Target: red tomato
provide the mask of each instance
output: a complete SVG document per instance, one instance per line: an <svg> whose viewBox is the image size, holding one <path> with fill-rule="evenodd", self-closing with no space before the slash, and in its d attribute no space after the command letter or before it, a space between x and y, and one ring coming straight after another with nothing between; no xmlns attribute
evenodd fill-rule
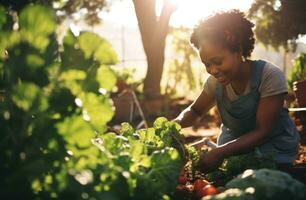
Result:
<svg viewBox="0 0 306 200"><path fill-rule="evenodd" d="M209 183L209 182L203 179L197 179L194 183L194 190L197 191L201 190L202 188L211 183Z"/></svg>
<svg viewBox="0 0 306 200"><path fill-rule="evenodd" d="M180 175L178 179L178 183L181 184L186 184L187 180L187 176L185 173L184 175Z"/></svg>
<svg viewBox="0 0 306 200"><path fill-rule="evenodd" d="M197 193L196 193L199 198L201 198L208 195L213 195L218 193L217 189L213 186L211 185L206 185L206 186L201 189L202 190L197 191Z"/></svg>

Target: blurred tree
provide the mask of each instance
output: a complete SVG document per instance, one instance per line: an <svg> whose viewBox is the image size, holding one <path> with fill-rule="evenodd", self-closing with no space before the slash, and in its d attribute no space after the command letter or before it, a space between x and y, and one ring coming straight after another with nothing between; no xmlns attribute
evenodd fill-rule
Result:
<svg viewBox="0 0 306 200"><path fill-rule="evenodd" d="M190 45L188 40L186 40L190 34L191 29L181 27L179 28L172 28L168 35L171 36L171 42L175 55L171 61L169 65L167 80L166 86L165 93L171 95L178 95L178 88L184 88L184 94L188 93L187 92L195 89L197 85L196 78L193 71L192 66L192 60L198 56L194 48Z"/></svg>
<svg viewBox="0 0 306 200"><path fill-rule="evenodd" d="M148 64L146 76L144 82L144 94L147 99L151 99L160 96L160 83L163 71L164 58L165 46L166 37L168 33L169 23L170 18L172 14L176 9L176 5L170 0L164 0L163 5L160 16L157 16L155 9L156 7L156 0L133 0L136 14L141 35L144 51L146 55Z"/></svg>
<svg viewBox="0 0 306 200"><path fill-rule="evenodd" d="M20 0L16 1L10 0L0 0L0 4L8 8L19 12L22 9L26 6L32 3L38 3L46 6L51 7L57 11L58 11L58 15L59 19L64 19L67 17L71 17L75 14L82 11L82 16L86 22L90 25L99 24L102 20L98 17L98 13L104 9L107 9L109 1L105 0Z"/></svg>
<svg viewBox="0 0 306 200"><path fill-rule="evenodd" d="M306 1L304 0L255 0L251 7L249 11L249 17L255 20L256 25L255 32L258 39L261 42L266 46L271 46L276 49L277 49L281 46L285 48L286 51L291 50L295 50L296 43L296 39L301 35L306 34L306 25L305 21L306 17Z"/></svg>

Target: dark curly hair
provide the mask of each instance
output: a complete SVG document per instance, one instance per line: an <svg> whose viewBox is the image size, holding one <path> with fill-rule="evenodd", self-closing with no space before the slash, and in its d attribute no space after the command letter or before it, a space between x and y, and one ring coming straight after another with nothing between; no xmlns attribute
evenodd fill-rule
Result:
<svg viewBox="0 0 306 200"><path fill-rule="evenodd" d="M254 24L245 17L244 13L238 10L230 10L232 11L218 13L200 22L194 29L190 39L190 41L198 50L200 47L200 41L209 41L224 45L227 48L233 52L237 52L241 51L243 57L245 58L250 57L254 47L255 40L253 30Z"/></svg>

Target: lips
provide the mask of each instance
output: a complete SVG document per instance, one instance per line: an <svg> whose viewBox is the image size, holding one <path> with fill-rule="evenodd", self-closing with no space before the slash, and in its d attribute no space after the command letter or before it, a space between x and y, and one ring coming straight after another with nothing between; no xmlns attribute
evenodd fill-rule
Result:
<svg viewBox="0 0 306 200"><path fill-rule="evenodd" d="M215 78L222 84L226 84L227 82L227 80L225 76L220 76Z"/></svg>
<svg viewBox="0 0 306 200"><path fill-rule="evenodd" d="M225 81L225 77L223 76L217 76L219 77L215 77L218 81L222 82Z"/></svg>

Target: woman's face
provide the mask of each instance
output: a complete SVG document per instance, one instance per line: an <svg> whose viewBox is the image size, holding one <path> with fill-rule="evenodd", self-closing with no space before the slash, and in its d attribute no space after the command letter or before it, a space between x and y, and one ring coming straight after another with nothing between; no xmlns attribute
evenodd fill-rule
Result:
<svg viewBox="0 0 306 200"><path fill-rule="evenodd" d="M204 42L201 47L200 46L199 52L201 59L205 66L208 73L215 77L222 85L226 85L236 78L238 78L240 74L241 64L242 63L241 54L238 52L232 52L225 48L221 45L215 44L210 43L212 42Z"/></svg>

